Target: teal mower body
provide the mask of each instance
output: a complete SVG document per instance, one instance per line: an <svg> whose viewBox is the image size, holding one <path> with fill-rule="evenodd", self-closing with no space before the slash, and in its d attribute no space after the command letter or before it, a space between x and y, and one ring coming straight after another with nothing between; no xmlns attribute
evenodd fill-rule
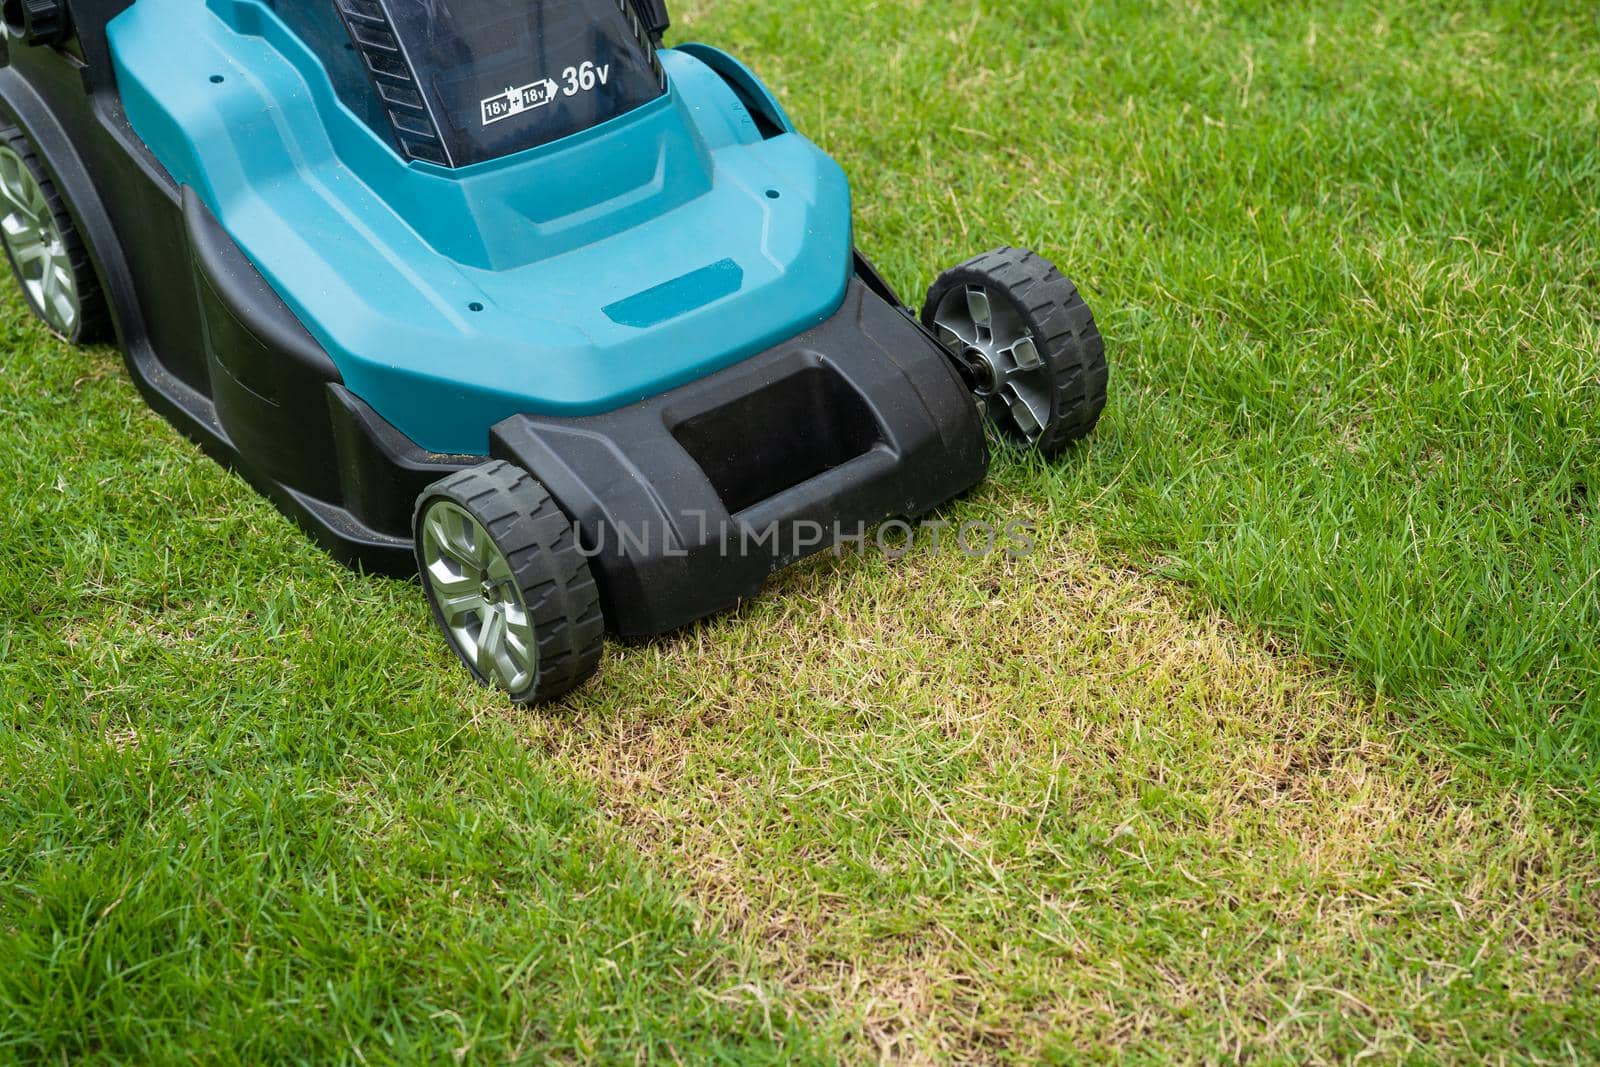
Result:
<svg viewBox="0 0 1600 1067"><path fill-rule="evenodd" d="M448 641L476 676L522 700L551 699L593 672L602 632L637 638L666 632L754 596L772 571L886 519L919 517L979 483L990 462L984 415L1002 436L1051 452L1088 433L1105 402L1105 349L1078 292L1039 256L1006 248L944 274L919 313L906 307L854 246L850 187L839 165L797 130L771 92L739 61L707 45L664 46L667 10L651 0L4 0L0 181L5 247L32 308L68 341L117 340L144 395L173 422L252 481L344 562L421 577Z"/></svg>

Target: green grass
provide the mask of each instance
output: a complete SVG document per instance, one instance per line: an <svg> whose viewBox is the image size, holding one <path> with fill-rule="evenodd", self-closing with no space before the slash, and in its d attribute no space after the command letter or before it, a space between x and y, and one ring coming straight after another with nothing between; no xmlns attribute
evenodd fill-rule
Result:
<svg viewBox="0 0 1600 1067"><path fill-rule="evenodd" d="M1600 1057L1600 844L1594 803L1600 735L1600 32L1590 4L820 3L797 7L698 0L677 5L678 36L724 43L771 80L800 124L847 165L857 190L859 241L910 294L950 260L1001 242L1034 245L1076 276L1096 307L1114 359L1113 405L1096 440L1053 468L1005 456L993 484L948 517L1035 520L1044 550L1023 561L938 554L819 561L780 578L768 599L669 641L611 650L602 680L558 710L514 713L453 670L413 587L340 571L266 504L143 409L112 351L73 352L45 338L10 295L0 316L0 606L0 1060L207 1061L932 1061L1483 1059L1580 1063Z"/></svg>

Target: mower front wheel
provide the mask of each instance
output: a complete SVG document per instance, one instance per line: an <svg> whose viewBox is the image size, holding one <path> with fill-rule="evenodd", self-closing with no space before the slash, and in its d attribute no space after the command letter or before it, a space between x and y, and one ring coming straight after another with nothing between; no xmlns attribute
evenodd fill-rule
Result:
<svg viewBox="0 0 1600 1067"><path fill-rule="evenodd" d="M1026 249L1003 248L983 254L944 273L931 288L923 312L923 323L938 336L958 362L980 402L1003 435L1052 457L1094 430L1107 402L1108 368L1104 343L1090 310L1074 284L1046 259Z"/></svg>
<svg viewBox="0 0 1600 1067"><path fill-rule="evenodd" d="M480 683L505 691L516 705L550 703L578 687L596 672L602 652L604 625L597 588L589 566L576 541L573 524L539 482L520 468L497 460L460 472L433 485L419 497L414 522L418 566L433 616L452 649Z"/></svg>

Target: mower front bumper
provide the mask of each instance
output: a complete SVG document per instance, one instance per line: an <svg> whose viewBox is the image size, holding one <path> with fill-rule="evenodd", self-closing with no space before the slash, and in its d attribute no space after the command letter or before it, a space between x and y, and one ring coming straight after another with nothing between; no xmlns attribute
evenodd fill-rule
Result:
<svg viewBox="0 0 1600 1067"><path fill-rule="evenodd" d="M828 321L778 346L698 382L604 415L576 418L516 416L494 427L491 454L523 467L543 483L571 519L596 577L609 630L621 638L642 638L665 633L755 597L770 573L814 553L863 536L883 520L917 518L980 483L987 473L988 453L973 397L940 346L911 320L859 281L852 280L842 306Z"/></svg>

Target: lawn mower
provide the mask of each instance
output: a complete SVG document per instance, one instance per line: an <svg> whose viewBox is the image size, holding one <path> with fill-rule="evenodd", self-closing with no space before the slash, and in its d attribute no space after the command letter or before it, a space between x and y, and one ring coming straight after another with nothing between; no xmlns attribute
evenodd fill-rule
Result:
<svg viewBox="0 0 1600 1067"><path fill-rule="evenodd" d="M32 312L69 343L117 340L147 401L214 456L235 468L344 563L420 579L440 630L472 675L524 704L555 699L596 672L605 635L644 640L753 598L771 573L871 525L920 517L976 486L987 474L991 436L1054 455L1092 430L1107 399L1105 350L1090 311L1072 284L1038 254L1005 247L943 273L915 313L853 246L851 192L840 166L796 130L774 94L741 62L705 44L664 47L665 0L2 0L0 206L4 246Z"/></svg>

